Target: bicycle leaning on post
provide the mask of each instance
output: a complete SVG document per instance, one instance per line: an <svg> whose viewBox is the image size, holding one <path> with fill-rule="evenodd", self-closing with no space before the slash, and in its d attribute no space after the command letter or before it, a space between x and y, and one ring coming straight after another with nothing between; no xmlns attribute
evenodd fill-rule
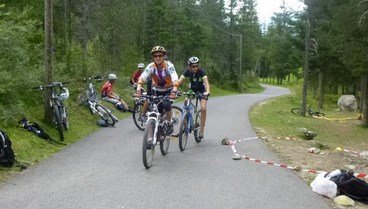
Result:
<svg viewBox="0 0 368 209"><path fill-rule="evenodd" d="M64 106L64 101L68 99L69 97L69 90L63 85L69 83L67 82L54 82L52 83L47 85L43 85L32 88L34 89L43 90L47 89L51 89L50 106L52 113L53 121L57 127L59 135L60 140L63 141L64 139L64 135L63 131L69 129L69 124L67 116L67 110L65 104Z"/></svg>
<svg viewBox="0 0 368 209"><path fill-rule="evenodd" d="M114 116L110 110L104 106L100 104L97 91L96 92L95 85L93 85L93 81L100 82L103 80L101 76L96 76L92 77L89 77L83 80L87 82L87 86L85 91L83 95L82 93L80 100L82 105L83 104L84 104L89 107L91 113L94 114L98 114L102 120L106 123L107 126L114 126L116 121L117 122L119 121L118 120L116 116Z"/></svg>
<svg viewBox="0 0 368 209"><path fill-rule="evenodd" d="M159 142L160 146L160 150L162 155L166 155L169 149L170 141L171 134L167 133L168 126L165 114L161 114L158 109L158 105L164 101L169 99L168 96L158 96L142 94L144 95L140 96L146 98L149 103L149 110L147 113L148 118L146 123L144 136L143 138L142 155L143 163L146 169L151 168L154 157L155 149L156 144Z"/></svg>
<svg viewBox="0 0 368 209"><path fill-rule="evenodd" d="M202 95L202 93L194 93L193 91L189 90L189 91L182 94L186 95L186 96L183 108L183 114L180 123L179 136L179 147L181 151L184 151L186 147L189 134L193 133L195 141L198 143L202 142L200 136L199 138L200 121L201 109L197 107L199 102ZM195 106L193 103L193 99L196 99L195 104Z"/></svg>
<svg viewBox="0 0 368 209"><path fill-rule="evenodd" d="M317 111L312 110L311 106L308 106L306 109L306 114L308 114L310 116L314 116L321 117L325 116L325 113ZM302 115L302 109L300 108L294 108L290 110L292 111L291 112L296 115Z"/></svg>

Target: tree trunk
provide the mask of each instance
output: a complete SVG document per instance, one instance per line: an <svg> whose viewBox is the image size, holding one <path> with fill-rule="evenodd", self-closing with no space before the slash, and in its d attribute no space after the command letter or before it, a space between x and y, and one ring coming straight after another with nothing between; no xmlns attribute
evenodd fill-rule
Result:
<svg viewBox="0 0 368 209"><path fill-rule="evenodd" d="M53 31L52 29L53 25L52 10L52 0L45 0L45 39L44 54L44 58L45 80L45 84L48 84L52 82L52 62L53 52L52 35ZM46 89L45 93L44 94L44 117L46 122L51 122L52 120L52 114L49 101L51 96L51 92L50 89Z"/></svg>
<svg viewBox="0 0 368 209"><path fill-rule="evenodd" d="M308 85L309 67L309 51L310 45L309 41L310 37L310 30L309 13L308 8L307 10L306 31L305 43L305 47L304 66L304 79L303 84L302 99L302 103L301 107L302 111L301 115L305 116L306 111L307 91Z"/></svg>
<svg viewBox="0 0 368 209"><path fill-rule="evenodd" d="M318 109L323 109L324 100L325 88L325 74L321 69L319 72L319 94Z"/></svg>

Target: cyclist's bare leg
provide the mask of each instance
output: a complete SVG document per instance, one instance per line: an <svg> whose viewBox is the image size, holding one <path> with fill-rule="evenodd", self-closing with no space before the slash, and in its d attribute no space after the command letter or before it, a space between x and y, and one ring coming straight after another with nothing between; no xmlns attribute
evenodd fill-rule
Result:
<svg viewBox="0 0 368 209"><path fill-rule="evenodd" d="M206 120L207 104L207 100L205 99L201 99L200 103L201 107L201 119L200 130L200 134L202 137L204 133L204 129Z"/></svg>
<svg viewBox="0 0 368 209"><path fill-rule="evenodd" d="M148 109L148 105L149 105L147 101L145 101L143 105L142 111L142 115L143 113L145 115Z"/></svg>

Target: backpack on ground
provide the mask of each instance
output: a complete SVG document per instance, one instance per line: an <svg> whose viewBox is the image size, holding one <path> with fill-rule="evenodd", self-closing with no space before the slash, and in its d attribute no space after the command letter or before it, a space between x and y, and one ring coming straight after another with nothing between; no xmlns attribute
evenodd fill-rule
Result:
<svg viewBox="0 0 368 209"><path fill-rule="evenodd" d="M340 174L331 178L330 180L336 183L338 187L338 191L340 195L343 194L355 200L363 202L368 205L368 183L360 179L355 177L353 171L346 171L342 170Z"/></svg>
<svg viewBox="0 0 368 209"><path fill-rule="evenodd" d="M0 166L8 167L12 167L14 165L15 161L15 156L14 152L12 148L12 144L9 138L6 133L0 130Z"/></svg>
<svg viewBox="0 0 368 209"><path fill-rule="evenodd" d="M50 140L51 138L38 124L34 122L32 123L25 118L23 118L23 119L19 121L20 126L25 129L33 133L39 137L46 140Z"/></svg>

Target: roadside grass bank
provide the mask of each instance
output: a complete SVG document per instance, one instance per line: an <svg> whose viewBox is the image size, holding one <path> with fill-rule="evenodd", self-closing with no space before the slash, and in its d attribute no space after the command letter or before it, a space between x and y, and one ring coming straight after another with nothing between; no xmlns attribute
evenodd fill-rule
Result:
<svg viewBox="0 0 368 209"><path fill-rule="evenodd" d="M308 116L304 117L292 114L290 109L301 106L301 82L297 85L287 85L292 94L264 101L252 107L249 113L250 121L259 136L267 136L266 144L280 159L284 163L294 167L299 166L303 169L314 169L328 172L337 169L343 169L347 170L352 169L357 173L368 173L368 163L364 158L353 156L353 153L335 151L337 147L357 152L368 151L368 129L361 127L357 112L339 112L336 102L337 103L338 96L330 95L326 97L325 109L319 111L326 113L326 117L334 120L319 119ZM315 174L309 173L295 172L309 184L315 178ZM305 128L317 134L313 140L306 140L302 128ZM313 107L317 107L317 100L309 96L307 103ZM319 153L309 153L308 150L314 147L319 149Z"/></svg>
<svg viewBox="0 0 368 209"><path fill-rule="evenodd" d="M41 103L37 107L32 107L23 110L23 114L29 121L38 123L54 140L66 144L53 143L42 139L22 128L15 122L4 124L0 124L2 130L6 132L11 140L13 149L16 155L16 159L22 164L29 166L35 165L41 161L48 158L72 143L82 140L87 136L101 128L96 125L98 119L97 115L92 115L86 106L79 106L77 99L77 94L82 92L82 88L77 89L70 86L71 96L65 103L68 109L68 116L70 125L70 129L64 132L65 134L65 139L61 142L58 137L58 132L54 125L47 124L43 119L43 108ZM131 95L133 92L132 88L128 87L123 88L123 81L117 85L118 92L129 105L133 106L133 99ZM14 166L11 168L0 167L0 182L5 181L14 174L21 172L21 168ZM211 85L211 97L234 94L239 94L236 91L228 89L227 90ZM101 101L103 105L107 106L113 113L115 115L121 120L127 117L131 117L131 113L124 113L117 111L112 104ZM261 91L259 84L252 84L253 88L247 88L251 92L257 92ZM13 121L18 121L23 118L20 117ZM178 101L184 100L182 96ZM135 126L132 122L132 126L135 127Z"/></svg>

